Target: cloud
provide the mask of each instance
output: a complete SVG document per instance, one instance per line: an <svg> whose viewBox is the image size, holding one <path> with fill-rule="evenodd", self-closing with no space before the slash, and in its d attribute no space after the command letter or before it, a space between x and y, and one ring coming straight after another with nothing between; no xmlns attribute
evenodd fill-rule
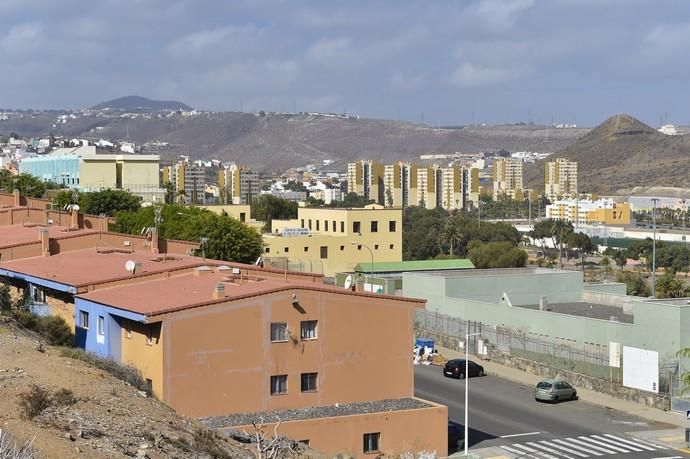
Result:
<svg viewBox="0 0 690 459"><path fill-rule="evenodd" d="M21 54L38 49L40 45L39 42L42 36L42 28L39 22L28 22L11 27L6 35L0 38L0 45L5 52L17 54Z"/></svg>
<svg viewBox="0 0 690 459"><path fill-rule="evenodd" d="M488 26L495 29L509 29L515 24L520 15L535 5L535 0L481 0L469 10L473 13Z"/></svg>
<svg viewBox="0 0 690 459"><path fill-rule="evenodd" d="M409 91L418 90L426 86L428 79L428 75L425 73L420 73L412 74L400 72L396 72L388 77L388 85L390 89L400 91Z"/></svg>
<svg viewBox="0 0 690 459"><path fill-rule="evenodd" d="M524 70L519 70L514 68L492 67L477 65L469 62L465 62L455 68L450 77L450 83L457 86L466 87L490 86L518 78L524 74Z"/></svg>
<svg viewBox="0 0 690 459"><path fill-rule="evenodd" d="M315 62L329 62L335 59L341 58L345 52L349 51L351 42L349 38L345 37L339 37L341 38L329 39L323 39L318 41L309 47L306 54L308 59Z"/></svg>

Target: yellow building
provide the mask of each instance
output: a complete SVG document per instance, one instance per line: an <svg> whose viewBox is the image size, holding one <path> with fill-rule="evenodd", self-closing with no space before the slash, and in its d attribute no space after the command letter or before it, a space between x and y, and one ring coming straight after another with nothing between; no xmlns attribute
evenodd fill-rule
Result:
<svg viewBox="0 0 690 459"><path fill-rule="evenodd" d="M578 190L578 171L577 162L568 160L564 158L558 158L554 161L545 162L545 195L549 200L553 202L559 199L567 199L577 196Z"/></svg>
<svg viewBox="0 0 690 459"><path fill-rule="evenodd" d="M354 193L367 199L372 200L381 205L385 205L384 182L384 165L378 162L367 160L360 160L348 164L347 174L348 186L347 193Z"/></svg>
<svg viewBox="0 0 690 459"><path fill-rule="evenodd" d="M521 159L517 158L500 158L495 160L493 167L493 180L494 184L493 191L493 198L497 200L499 196L504 195L515 199L523 189L523 164Z"/></svg>
<svg viewBox="0 0 690 459"><path fill-rule="evenodd" d="M617 203L610 199L600 199L595 201L589 200L562 200L546 206L546 218L560 219L572 222L576 224L584 224L623 225L629 225L631 220L631 209L629 203Z"/></svg>
<svg viewBox="0 0 690 459"><path fill-rule="evenodd" d="M418 204L417 193L417 166L408 162L400 161L393 164L384 166L384 179L383 177L385 206L388 207L405 207Z"/></svg>
<svg viewBox="0 0 690 459"><path fill-rule="evenodd" d="M264 235L265 250L264 259L267 265L282 269L289 269L322 274L331 278L337 272L352 271L357 263L377 262L402 262L402 210L398 208L385 208L379 205L370 205L363 208L299 208L297 220L272 220L273 233Z"/></svg>
<svg viewBox="0 0 690 459"><path fill-rule="evenodd" d="M260 180L258 172L233 163L228 166L222 168L218 173L218 181L220 200L221 204L250 204L253 197L260 195Z"/></svg>

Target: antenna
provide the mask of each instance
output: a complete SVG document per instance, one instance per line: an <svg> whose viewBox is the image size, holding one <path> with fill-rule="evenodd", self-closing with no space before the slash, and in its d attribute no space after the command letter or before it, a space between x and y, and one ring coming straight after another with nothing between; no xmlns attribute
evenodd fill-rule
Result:
<svg viewBox="0 0 690 459"><path fill-rule="evenodd" d="M129 273L134 274L134 272L136 268L136 263L132 260L128 260L125 264L125 268Z"/></svg>
<svg viewBox="0 0 690 459"><path fill-rule="evenodd" d="M343 285L345 289L350 289L352 285L353 281L353 277L350 273L345 279L344 284L345 285Z"/></svg>

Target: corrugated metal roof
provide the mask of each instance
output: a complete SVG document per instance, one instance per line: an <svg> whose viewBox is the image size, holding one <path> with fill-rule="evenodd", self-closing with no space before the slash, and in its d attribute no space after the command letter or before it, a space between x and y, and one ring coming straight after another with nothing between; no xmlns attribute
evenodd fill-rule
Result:
<svg viewBox="0 0 690 459"><path fill-rule="evenodd" d="M374 262L372 267L372 263L360 263L356 265L354 270L357 272L373 272L377 273L390 272L424 271L431 270L444 270L467 269L475 268L470 259L441 259L439 260L417 260L397 262Z"/></svg>

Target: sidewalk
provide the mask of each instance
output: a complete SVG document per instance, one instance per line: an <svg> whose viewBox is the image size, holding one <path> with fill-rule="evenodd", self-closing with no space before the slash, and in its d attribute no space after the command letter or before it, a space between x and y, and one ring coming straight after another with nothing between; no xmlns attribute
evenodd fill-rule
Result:
<svg viewBox="0 0 690 459"><path fill-rule="evenodd" d="M665 411L626 401L604 394L585 389L577 388L579 398L582 400L654 421L669 424L683 429L689 425L683 414L669 411ZM488 360L482 360L475 356L471 356L483 366L487 374L493 375L530 386L534 386L544 377L527 373L519 370L494 363ZM449 359L466 357L464 353L446 348L436 346L440 354Z"/></svg>

